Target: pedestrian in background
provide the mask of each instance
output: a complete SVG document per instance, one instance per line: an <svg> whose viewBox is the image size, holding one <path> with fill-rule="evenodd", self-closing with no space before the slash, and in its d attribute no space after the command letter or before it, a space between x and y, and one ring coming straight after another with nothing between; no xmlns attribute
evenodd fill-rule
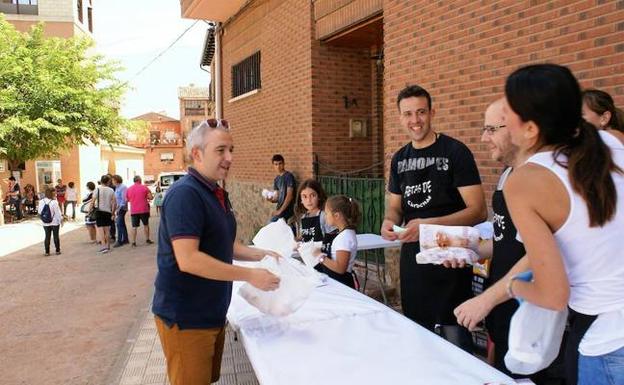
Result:
<svg viewBox="0 0 624 385"><path fill-rule="evenodd" d="M38 212L42 220L45 236L44 244L45 256L50 256L50 243L51 237L53 234L56 255L61 255L59 231L63 218L58 200L55 200L55 188L46 188L44 198L39 201Z"/></svg>

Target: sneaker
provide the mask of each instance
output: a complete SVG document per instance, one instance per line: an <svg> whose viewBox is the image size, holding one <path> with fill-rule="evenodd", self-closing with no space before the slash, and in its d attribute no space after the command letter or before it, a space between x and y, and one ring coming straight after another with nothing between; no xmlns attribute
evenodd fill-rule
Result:
<svg viewBox="0 0 624 385"><path fill-rule="evenodd" d="M137 247L137 245L134 241L131 245L133 247Z"/></svg>
<svg viewBox="0 0 624 385"><path fill-rule="evenodd" d="M99 250L99 253L104 254L109 252L109 248L103 248Z"/></svg>
<svg viewBox="0 0 624 385"><path fill-rule="evenodd" d="M56 254L57 255L61 255L61 251L56 251L55 255Z"/></svg>
<svg viewBox="0 0 624 385"><path fill-rule="evenodd" d="M147 239L146 242L146 244L153 244L154 242L149 239Z"/></svg>
<svg viewBox="0 0 624 385"><path fill-rule="evenodd" d="M43 255L46 256L50 256L50 254L51 253L47 252Z"/></svg>

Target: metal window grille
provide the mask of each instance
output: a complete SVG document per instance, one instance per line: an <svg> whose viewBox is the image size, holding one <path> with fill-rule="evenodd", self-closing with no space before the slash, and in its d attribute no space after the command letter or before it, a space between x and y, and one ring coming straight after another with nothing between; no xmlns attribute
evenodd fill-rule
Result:
<svg viewBox="0 0 624 385"><path fill-rule="evenodd" d="M236 97L256 89L261 89L261 70L260 66L261 62L261 53L258 51L232 67L232 98Z"/></svg>

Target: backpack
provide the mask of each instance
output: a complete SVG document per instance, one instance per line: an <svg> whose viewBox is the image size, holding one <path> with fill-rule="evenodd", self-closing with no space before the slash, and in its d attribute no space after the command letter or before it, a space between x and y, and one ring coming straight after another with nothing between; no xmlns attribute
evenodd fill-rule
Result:
<svg viewBox="0 0 624 385"><path fill-rule="evenodd" d="M53 219L52 213L50 208L49 203L45 203L42 210L40 214L40 217L43 223L51 223Z"/></svg>

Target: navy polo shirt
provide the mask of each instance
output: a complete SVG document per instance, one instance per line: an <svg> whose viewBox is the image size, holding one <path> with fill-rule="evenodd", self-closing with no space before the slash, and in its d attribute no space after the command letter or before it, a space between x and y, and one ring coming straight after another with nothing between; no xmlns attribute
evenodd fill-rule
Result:
<svg viewBox="0 0 624 385"><path fill-rule="evenodd" d="M226 192L214 183L206 179L193 168L189 168L189 173L174 184L166 193L161 210L157 258L158 272L156 277L152 311L169 325L178 324L179 329L189 329L221 327L225 325L227 311L231 300L232 282L207 279L181 271L175 258L172 246L172 240L183 238L199 238L199 250L221 261L231 264L233 259L233 247L236 235L236 221Z"/></svg>

